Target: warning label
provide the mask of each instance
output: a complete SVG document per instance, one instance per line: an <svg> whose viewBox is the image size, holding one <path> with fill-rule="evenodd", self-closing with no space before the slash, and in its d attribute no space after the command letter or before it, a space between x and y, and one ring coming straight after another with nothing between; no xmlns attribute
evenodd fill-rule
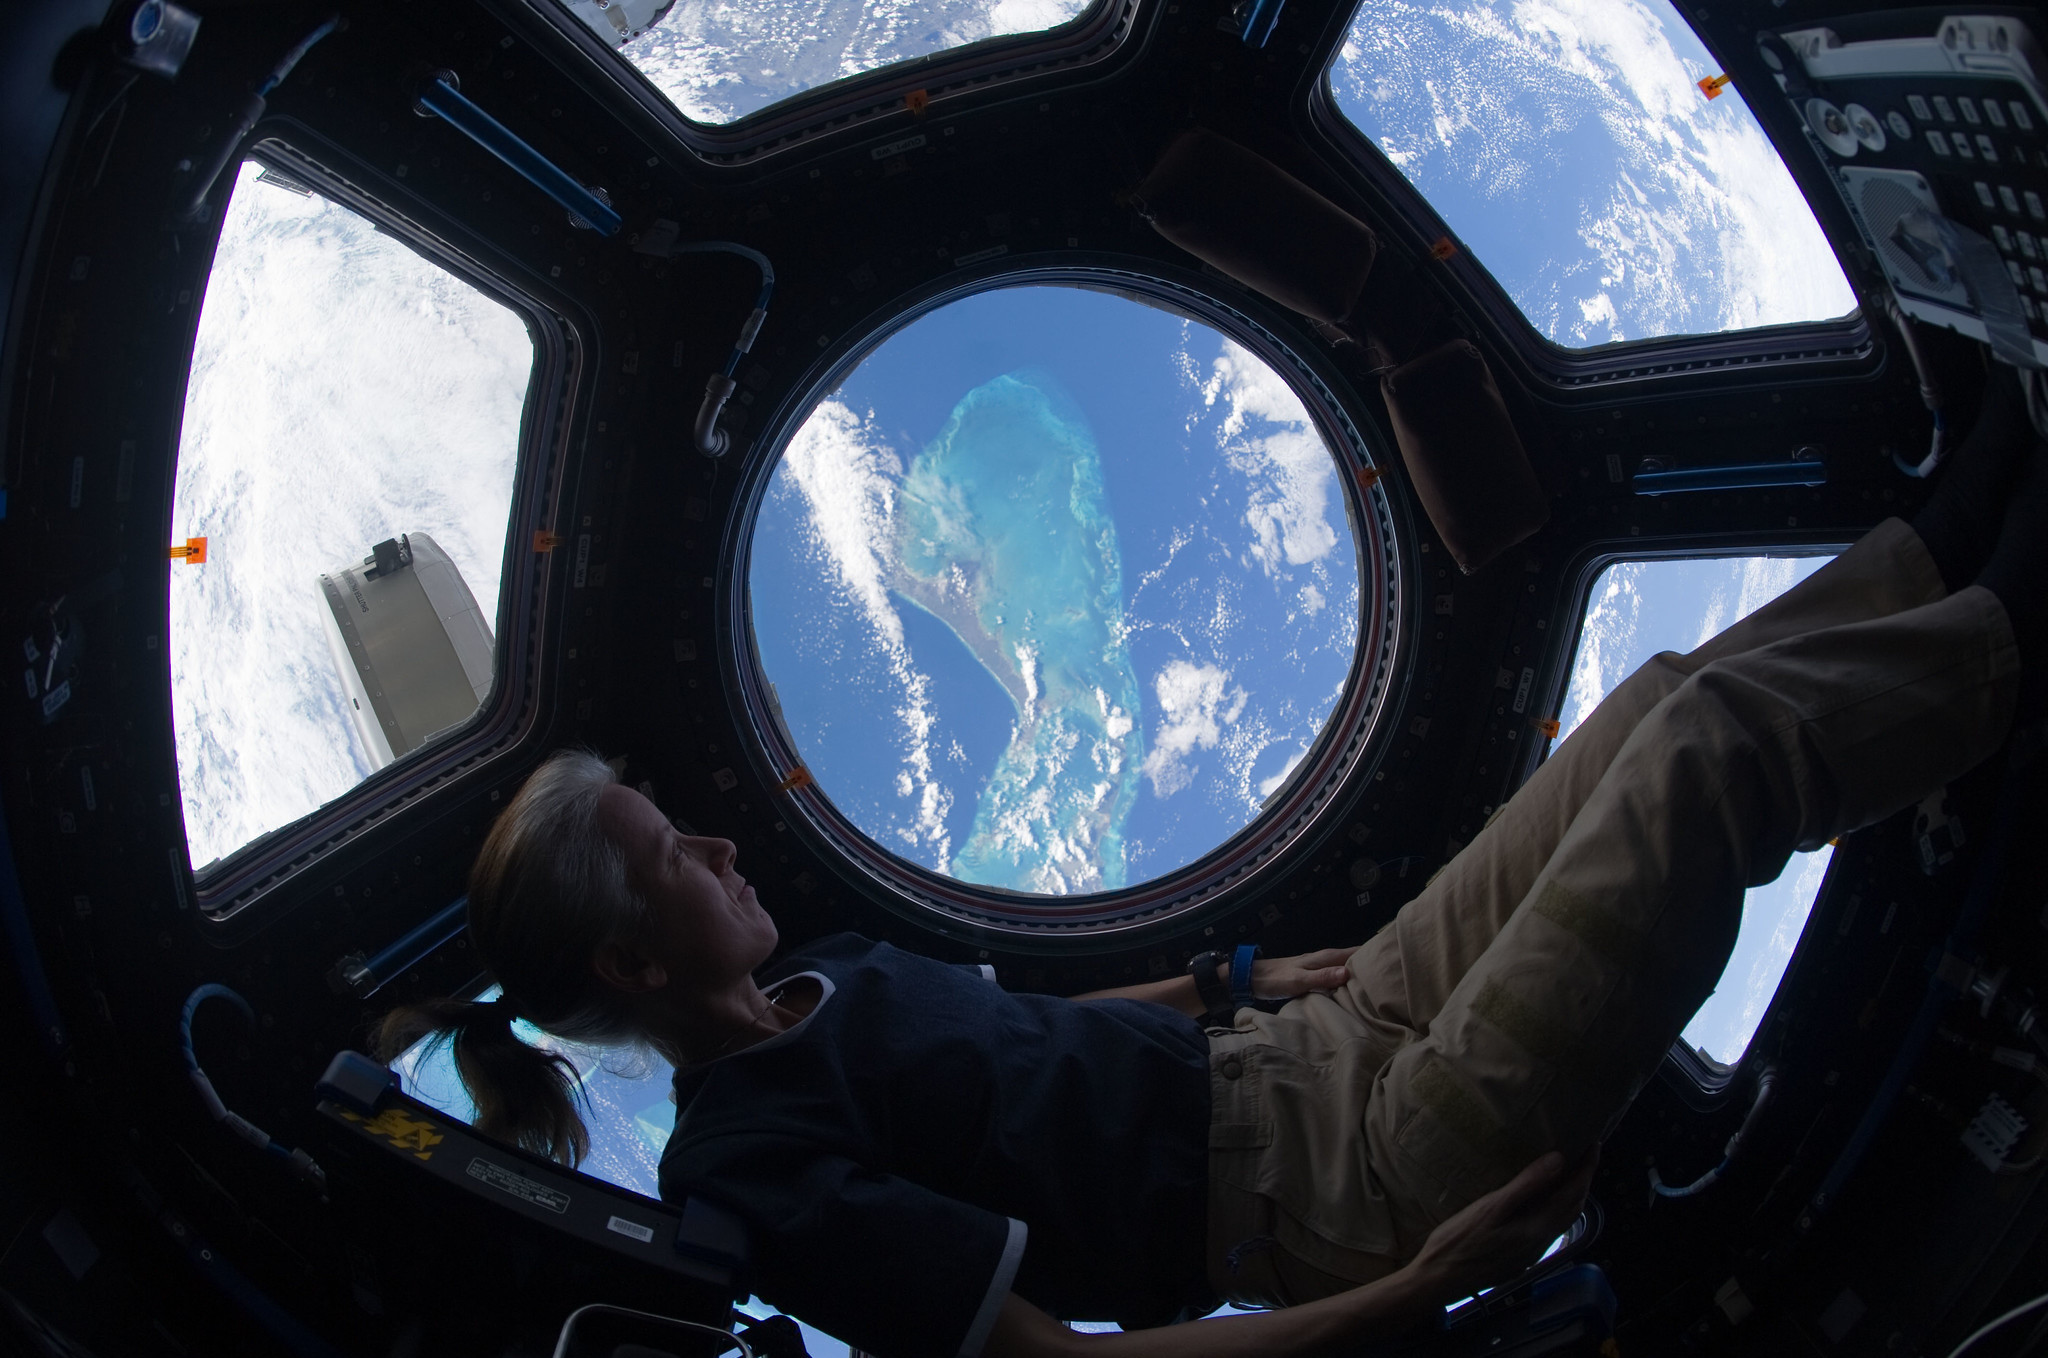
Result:
<svg viewBox="0 0 2048 1358"><path fill-rule="evenodd" d="M517 1198L559 1214L566 1212L571 1200L569 1194L551 1188L505 1167L479 1157L472 1159L466 1169L467 1175Z"/></svg>

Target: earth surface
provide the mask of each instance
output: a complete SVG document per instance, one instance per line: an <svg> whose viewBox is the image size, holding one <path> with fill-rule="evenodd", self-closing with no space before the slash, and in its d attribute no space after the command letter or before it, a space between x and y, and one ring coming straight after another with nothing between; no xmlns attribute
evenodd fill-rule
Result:
<svg viewBox="0 0 2048 1358"><path fill-rule="evenodd" d="M1853 311L1857 301L1811 211L1737 89L1731 86L1709 101L1694 82L1722 69L1666 0L1365 0L1329 73L1336 105L1427 198L1459 244L1492 273L1542 336L1569 347L1835 318Z"/></svg>
<svg viewBox="0 0 2048 1358"><path fill-rule="evenodd" d="M620 50L684 116L701 123L725 125L825 83L994 37L1047 30L1078 17L1088 6L1085 0L871 0L818 4L811 0L678 0L660 21Z"/></svg>
<svg viewBox="0 0 2048 1358"><path fill-rule="evenodd" d="M933 312L885 341L820 405L790 441L759 512L749 579L754 637L788 732L824 794L857 827L902 858L963 881L1041 895L1114 891L1186 866L1245 827L1311 748L1346 684L1359 623L1359 550L1335 463L1297 395L1271 367L1209 327L1105 292L1031 286L984 293Z"/></svg>

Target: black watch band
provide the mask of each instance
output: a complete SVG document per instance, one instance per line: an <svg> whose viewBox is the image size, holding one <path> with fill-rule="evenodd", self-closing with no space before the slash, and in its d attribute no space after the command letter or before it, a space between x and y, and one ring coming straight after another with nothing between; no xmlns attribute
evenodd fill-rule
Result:
<svg viewBox="0 0 2048 1358"><path fill-rule="evenodd" d="M1194 980L1198 995L1205 1008L1204 1019L1225 1023L1230 1022L1237 1008L1228 985L1220 974L1220 969L1231 960L1228 953L1212 950L1195 955L1188 964L1188 973Z"/></svg>

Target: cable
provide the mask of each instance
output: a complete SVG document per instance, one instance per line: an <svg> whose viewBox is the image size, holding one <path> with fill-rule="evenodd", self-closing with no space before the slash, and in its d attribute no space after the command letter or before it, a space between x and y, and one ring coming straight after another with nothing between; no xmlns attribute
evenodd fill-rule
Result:
<svg viewBox="0 0 2048 1358"><path fill-rule="evenodd" d="M283 56L256 92L261 97L267 97L286 79L298 63L314 45L337 30L343 21L338 13L330 16L312 30Z"/></svg>
<svg viewBox="0 0 2048 1358"><path fill-rule="evenodd" d="M256 1017L253 1008L239 993L223 985L209 983L200 986L189 995L182 1009L179 1025L180 1047L189 1078L214 1121L257 1149L283 1160L301 1177L320 1186L325 1184L325 1172L305 1151L288 1148L275 1141L269 1134L226 1107L197 1059L192 1036L193 1019L201 1005L210 998L228 1001L253 1025Z"/></svg>
<svg viewBox="0 0 2048 1358"><path fill-rule="evenodd" d="M1911 321L1902 310L1895 294L1887 291L1883 299L1883 309L1897 331L1918 380L1921 399L1932 417L1934 428L1929 451L1918 463L1910 463L1894 452L1893 459L1900 472L1916 478L1924 478L1932 474L1948 453L1946 406L1940 387L1934 378L1919 347Z"/></svg>
<svg viewBox="0 0 2048 1358"><path fill-rule="evenodd" d="M2048 1305L2048 1292L2017 1306L1982 1326L1967 1337L1950 1352L1948 1358L1960 1358L1980 1340L2012 1321Z"/></svg>
<svg viewBox="0 0 2048 1358"><path fill-rule="evenodd" d="M772 263L766 255L750 247L727 241L703 241L673 244L669 249L669 255L688 253L729 253L746 259L755 264L762 275L762 288L757 305L764 308L772 294L775 282L775 275Z"/></svg>
<svg viewBox="0 0 2048 1358"><path fill-rule="evenodd" d="M267 96L277 88L315 44L344 26L344 19L338 13L329 16L286 52L264 80L235 113L227 134L196 173L192 188L175 209L177 219L186 223L197 222L205 215L207 199L217 181L251 129L263 116L267 106Z"/></svg>
<svg viewBox="0 0 2048 1358"><path fill-rule="evenodd" d="M1751 1131L1774 1093L1780 1073L1776 1063L1769 1063L1759 1072L1756 1091L1752 1104L1743 1121L1727 1143L1721 1161L1699 1178L1687 1185L1675 1186L1665 1184L1653 1163L1649 1171L1649 1182L1655 1194L1667 1198L1687 1197L1700 1193L1720 1179L1740 1152L1744 1140Z"/></svg>
<svg viewBox="0 0 2048 1358"><path fill-rule="evenodd" d="M709 379L704 400L697 415L693 430L696 446L705 457L720 458L730 449L730 434L717 427L718 419L736 388L736 372L742 357L750 351L763 325L776 282L773 264L765 254L729 240L678 243L668 247L668 256L689 253L728 253L751 261L761 273L761 284L754 309L744 321L723 369Z"/></svg>
<svg viewBox="0 0 2048 1358"><path fill-rule="evenodd" d="M87 123L79 135L79 140L83 142L90 137L110 112L119 105L139 78L139 72L128 71L116 88Z"/></svg>

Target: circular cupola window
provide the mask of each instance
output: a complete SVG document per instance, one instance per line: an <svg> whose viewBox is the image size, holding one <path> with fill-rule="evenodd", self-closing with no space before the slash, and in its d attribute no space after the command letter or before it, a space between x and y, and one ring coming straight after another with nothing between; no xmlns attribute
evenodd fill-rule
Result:
<svg viewBox="0 0 2048 1358"><path fill-rule="evenodd" d="M1362 744L1391 651L1395 574L1384 505L1356 436L1302 367L1284 375L1285 352L1241 317L1233 327L1269 356L1195 317L1195 299L1073 284L997 287L930 310L874 347L789 437L759 501L746 576L760 735L794 777L808 821L913 898L996 925L1098 926L1185 907L1273 848L1261 827L1285 806L1296 828Z"/></svg>

